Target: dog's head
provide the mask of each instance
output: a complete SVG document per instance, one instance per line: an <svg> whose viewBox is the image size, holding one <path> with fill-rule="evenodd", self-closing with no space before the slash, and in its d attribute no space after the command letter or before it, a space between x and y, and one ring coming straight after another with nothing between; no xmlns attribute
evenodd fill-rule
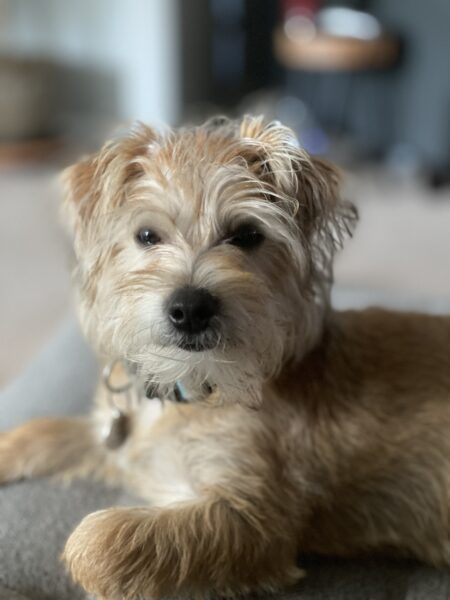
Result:
<svg viewBox="0 0 450 600"><path fill-rule="evenodd" d="M108 143L97 153L68 168L64 177L67 189L66 206L73 230L77 265L76 273L81 320L88 337L105 359L120 357L135 363L140 371L161 385L183 380L194 386L206 381L218 385L223 397L252 402L258 397L262 382L276 374L285 362L298 359L318 341L328 309L333 254L355 222L355 209L339 198L337 172L323 161L312 158L299 146L292 131L276 122L266 123L261 117L246 117L237 122L214 118L201 126L160 134L142 125L127 136Z"/></svg>

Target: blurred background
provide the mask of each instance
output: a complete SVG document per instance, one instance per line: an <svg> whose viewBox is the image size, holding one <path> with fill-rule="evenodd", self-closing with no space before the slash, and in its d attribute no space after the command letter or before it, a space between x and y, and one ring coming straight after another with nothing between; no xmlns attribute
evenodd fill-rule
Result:
<svg viewBox="0 0 450 600"><path fill-rule="evenodd" d="M244 112L264 113L294 128L302 145L312 153L328 156L345 170L344 191L360 208L361 223L354 239L340 255L336 267L337 289L350 296L362 290L376 299L378 294L450 301L450 1L442 0L176 0L0 0L0 387L11 381L70 313L69 245L58 222L58 171L137 119L159 125L197 122L216 112L236 116Z"/></svg>

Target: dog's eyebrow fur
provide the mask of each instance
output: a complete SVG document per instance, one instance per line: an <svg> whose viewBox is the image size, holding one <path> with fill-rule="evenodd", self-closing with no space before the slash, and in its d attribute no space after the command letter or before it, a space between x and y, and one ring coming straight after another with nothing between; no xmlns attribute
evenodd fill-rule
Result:
<svg viewBox="0 0 450 600"><path fill-rule="evenodd" d="M263 186L267 198L290 205L306 229L312 222L316 225L325 220L346 223L333 228L339 233L351 228L352 214L340 210L345 204L337 202L338 195L336 173L331 167L310 157L300 148L293 132L277 122L266 123L262 117L247 116L240 121L211 121L201 126L159 133L146 126L139 124L126 136L108 143L96 154L81 161L66 171L64 176L67 192L67 206L73 220L90 218L94 212L104 212L123 202L123 194L129 184L143 177L149 186L158 186L163 191L169 187L182 190L181 202L188 201L200 215L204 201L203 186L216 168L231 168L229 177L237 177L235 167L241 167L241 171L256 184Z"/></svg>

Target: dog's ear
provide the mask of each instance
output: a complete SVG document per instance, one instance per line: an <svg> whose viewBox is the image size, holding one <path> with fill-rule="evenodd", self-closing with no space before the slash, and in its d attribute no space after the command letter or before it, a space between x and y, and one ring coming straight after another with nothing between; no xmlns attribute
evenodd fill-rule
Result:
<svg viewBox="0 0 450 600"><path fill-rule="evenodd" d="M309 239L318 238L329 245L330 250L340 249L346 238L351 237L358 220L357 208L350 202L342 198L340 187L340 176L335 166L318 157L307 157L301 156L296 169L296 173L298 181L297 195L299 202L297 220L304 235Z"/></svg>
<svg viewBox="0 0 450 600"><path fill-rule="evenodd" d="M240 124L239 136L246 142L245 158L249 167L264 182L286 197L290 208L294 207L295 217L303 236L310 240L319 238L329 246L331 251L341 246L345 237L351 235L357 221L357 210L351 203L341 198L339 176L335 167L320 158L311 157L301 148L293 131L276 121L266 123L262 117L245 116Z"/></svg>
<svg viewBox="0 0 450 600"><path fill-rule="evenodd" d="M142 164L139 158L147 153L149 147L156 139L156 134L153 130L139 123L130 133L125 136L106 143L99 152L83 158L78 162L64 170L61 176L64 193L63 215L69 227L73 231L82 230L89 222L95 214L110 210L120 205L123 200L126 184L143 173Z"/></svg>
<svg viewBox="0 0 450 600"><path fill-rule="evenodd" d="M98 195L95 189L95 181L97 169L97 155L92 155L83 158L80 161L64 170L60 178L64 192L63 217L67 225L71 231L76 230L78 225L85 222L93 211L94 206L98 200Z"/></svg>

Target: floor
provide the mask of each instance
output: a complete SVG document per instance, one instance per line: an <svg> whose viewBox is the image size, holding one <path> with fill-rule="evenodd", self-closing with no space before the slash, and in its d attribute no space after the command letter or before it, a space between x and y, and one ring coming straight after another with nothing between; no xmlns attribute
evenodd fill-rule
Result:
<svg viewBox="0 0 450 600"><path fill-rule="evenodd" d="M10 168L0 173L0 388L17 375L50 337L64 318L72 313L69 275L70 245L58 222L58 201L61 193L58 188L56 166ZM346 288L363 288L376 291L402 293L423 298L450 297L450 190L432 192L415 179L400 180L381 170L371 168L348 175L344 193L358 205L361 219L355 236L338 258L336 264L336 284Z"/></svg>
<svg viewBox="0 0 450 600"><path fill-rule="evenodd" d="M381 169L368 168L347 176L343 193L356 204L359 210L360 220L354 236L337 258L335 269L336 283L341 286L360 287L404 294L416 295L424 299L440 297L450 298L450 187L435 192L417 178L401 179Z"/></svg>

